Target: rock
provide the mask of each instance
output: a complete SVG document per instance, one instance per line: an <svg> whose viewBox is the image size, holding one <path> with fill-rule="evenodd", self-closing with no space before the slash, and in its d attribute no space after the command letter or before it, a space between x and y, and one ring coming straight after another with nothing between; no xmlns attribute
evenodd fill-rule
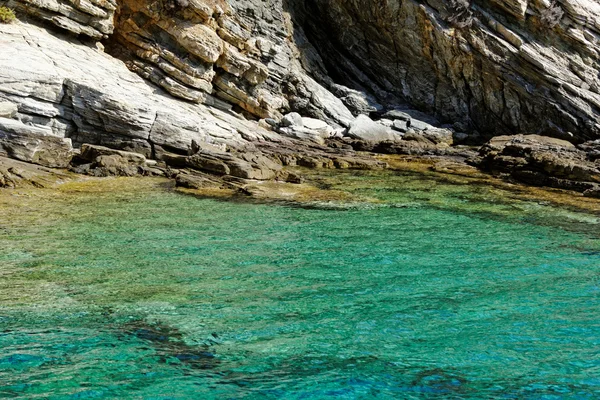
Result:
<svg viewBox="0 0 600 400"><path fill-rule="evenodd" d="M409 129L409 121L403 120L396 120L392 122L391 128L394 130L399 132L406 133Z"/></svg>
<svg viewBox="0 0 600 400"><path fill-rule="evenodd" d="M265 180L274 178L277 171L281 169L281 166L263 155L258 153L244 153L237 156L233 154L224 152L212 152L203 150L187 158L187 165L191 168L212 173L219 175L229 175L240 178L249 179Z"/></svg>
<svg viewBox="0 0 600 400"><path fill-rule="evenodd" d="M187 166L188 160L188 156L186 156L170 153L165 153L161 154L160 160L164 162L167 166L175 168L184 168Z"/></svg>
<svg viewBox="0 0 600 400"><path fill-rule="evenodd" d="M5 102L0 102L0 117L5 118L15 118L17 114L18 110L17 104L10 102L3 101Z"/></svg>
<svg viewBox="0 0 600 400"><path fill-rule="evenodd" d="M81 34L96 39L106 38L114 30L113 21L114 14L117 8L117 4L115 0L96 1L87 1L67 0L63 1L51 0L44 1L40 0L14 1L9 1L9 6L19 11L77 35Z"/></svg>
<svg viewBox="0 0 600 400"><path fill-rule="evenodd" d="M219 175L229 175L231 172L230 167L225 163L216 157L207 152L200 152L196 154L187 158L187 166L194 169L205 171Z"/></svg>
<svg viewBox="0 0 600 400"><path fill-rule="evenodd" d="M300 175L292 172L289 172L286 177L285 180L285 181L289 183L300 184L304 183L305 179Z"/></svg>
<svg viewBox="0 0 600 400"><path fill-rule="evenodd" d="M317 131L327 131L331 129L331 127L324 121L317 119L313 118L303 117L302 120L302 126L308 129L314 130Z"/></svg>
<svg viewBox="0 0 600 400"><path fill-rule="evenodd" d="M74 178L73 174L67 171L48 168L26 162L22 162L14 159L7 158L0 156L0 188L9 188L34 187L40 188L43 187L50 187L58 183L69 181Z"/></svg>
<svg viewBox="0 0 600 400"><path fill-rule="evenodd" d="M295 112L291 112L293 113L289 113L284 116L281 122L281 126L286 127L296 126L299 127L303 127L303 120L300 114Z"/></svg>
<svg viewBox="0 0 600 400"><path fill-rule="evenodd" d="M147 166L148 161L143 155L136 153L112 149L103 146L83 144L71 170L78 173L83 173L99 177L116 176L133 176L138 174L147 175L154 175L155 173L162 176L162 171L153 171L153 169Z"/></svg>
<svg viewBox="0 0 600 400"><path fill-rule="evenodd" d="M453 143L458 144L464 143L468 140L470 136L467 134L463 132L454 132L453 135Z"/></svg>
<svg viewBox="0 0 600 400"><path fill-rule="evenodd" d="M597 140L585 142L577 146L578 148L586 153L589 160L592 161L600 160L600 139Z"/></svg>
<svg viewBox="0 0 600 400"><path fill-rule="evenodd" d="M263 131L256 124L230 120L234 110L253 118L281 120L282 115L294 111L326 122L333 128L348 127L356 115L393 108L385 118L408 121L414 130L428 130L440 124L410 108L414 106L439 118L442 123L454 122L460 132L491 134L525 132L550 134L580 142L600 138L600 79L597 73L600 62L598 17L600 12L595 0L534 1L498 0L476 4L446 0L379 3L374 0L308 0L304 2L220 0L142 2L135 0L10 0L8 4L33 22L62 29L66 35L45 32L32 24L17 23L0 27L0 37L3 56L0 62L0 99L17 103L21 121L34 125L51 127L56 136L72 137L74 143L104 144L107 136L145 140L169 149L187 152L192 139L243 146L245 140L262 140ZM98 51L94 45L107 36L105 53ZM114 57L119 57L139 79L134 79ZM215 108L226 114L212 113Z"/></svg>
<svg viewBox="0 0 600 400"><path fill-rule="evenodd" d="M347 133L349 137L365 141L374 142L389 140L394 140L398 139L397 135L393 134L390 129L373 121L367 116L363 115L359 115L350 125Z"/></svg>
<svg viewBox="0 0 600 400"><path fill-rule="evenodd" d="M420 130L424 131L430 129L434 129L435 127L425 122L417 120L418 119L411 119L410 123L410 127L415 130Z"/></svg>
<svg viewBox="0 0 600 400"><path fill-rule="evenodd" d="M586 197L599 198L600 200L600 185L597 185L584 191L583 194Z"/></svg>
<svg viewBox="0 0 600 400"><path fill-rule="evenodd" d="M194 154L202 150L216 152L222 152L226 151L226 145L224 144L220 144L220 145L204 142L197 142L196 140L192 140L191 147L191 154Z"/></svg>
<svg viewBox="0 0 600 400"><path fill-rule="evenodd" d="M275 128L279 127L279 125L277 121L275 119L271 118L268 118L264 119L264 122L270 126Z"/></svg>
<svg viewBox="0 0 600 400"><path fill-rule="evenodd" d="M384 118L376 121L377 123L386 127L392 128L393 124L394 124L394 120Z"/></svg>
<svg viewBox="0 0 600 400"><path fill-rule="evenodd" d="M388 118L386 119L405 121L410 125L411 117L408 113L403 112L399 110L390 110L383 114L383 118Z"/></svg>
<svg viewBox="0 0 600 400"><path fill-rule="evenodd" d="M480 159L477 164L481 169L509 173L512 177L530 184L542 186L544 185L583 192L600 183L600 167L589 160L585 152L578 149L572 144L563 140L534 135L499 136L491 140L480 149Z"/></svg>
<svg viewBox="0 0 600 400"><path fill-rule="evenodd" d="M432 128L419 133L421 135L437 145L447 145L449 146L453 144L453 133L450 129L436 128Z"/></svg>
<svg viewBox="0 0 600 400"><path fill-rule="evenodd" d="M114 176L133 176L137 175L139 171L137 166L132 164L128 163L126 159L118 155L114 154L115 155L101 155L96 158L94 163L92 163L89 174L99 177Z"/></svg>
<svg viewBox="0 0 600 400"><path fill-rule="evenodd" d="M19 121L0 117L0 153L19 160L49 167L59 168L63 168L67 167L73 155L72 150L71 140L59 137L53 136L51 130L39 128L23 124Z"/></svg>
<svg viewBox="0 0 600 400"><path fill-rule="evenodd" d="M176 186L185 188L194 189L199 189L219 187L222 185L215 180L215 179L203 174L194 173L184 174L181 173L176 176Z"/></svg>
<svg viewBox="0 0 600 400"><path fill-rule="evenodd" d="M283 135L305 141L313 142L321 145L325 145L325 139L329 138L335 135L337 131L325 122L314 118L302 117L300 125L291 125L287 127L280 128L276 131Z"/></svg>
<svg viewBox="0 0 600 400"><path fill-rule="evenodd" d="M600 115L597 110L600 99L600 78L597 73L600 60L599 26L600 8L595 0L528 1L518 0L480 2L440 0L432 1L389 1L381 3L374 0L310 0L290 7L303 32L310 32L309 40L338 82L350 82L380 99L386 99L384 106L409 102L447 122L463 122L468 129L459 129L464 132L479 131L490 137L494 135L524 132L574 138L578 142L600 138Z"/></svg>
<svg viewBox="0 0 600 400"><path fill-rule="evenodd" d="M146 165L147 160L143 155L136 153L112 149L102 146L82 144L79 156L82 160L89 161L96 161L100 157L111 157L110 160L120 159L119 163L122 163L130 165L139 166Z"/></svg>

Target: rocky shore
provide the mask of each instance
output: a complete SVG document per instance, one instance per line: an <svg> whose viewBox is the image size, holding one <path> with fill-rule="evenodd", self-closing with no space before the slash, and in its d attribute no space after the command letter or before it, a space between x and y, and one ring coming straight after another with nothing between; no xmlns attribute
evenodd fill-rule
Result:
<svg viewBox="0 0 600 400"><path fill-rule="evenodd" d="M498 130L482 124L465 123L462 115L453 120L446 115L430 108L426 114L403 102L416 94L407 92L404 100L355 82L348 87L335 82L323 72L328 59L312 45L294 17L305 11L289 9L277 1L269 11L266 5L250 2L245 8L234 1L157 3L130 1L44 3L14 0L9 4L18 11L19 22L0 25L0 156L0 187L45 186L54 180L71 179L76 174L95 177L118 176L164 176L174 180L179 187L191 189L220 188L251 194L256 182L282 182L301 185L304 179L298 168L323 169L384 169L389 167L380 155L397 155L435 161L431 169L453 171L473 167L511 181L572 191L590 197L600 197L600 144L589 108L595 107L594 98L579 99L577 117L564 127L543 131L569 140L515 133L513 128L505 128L507 135L485 139ZM584 129L568 131L580 116L589 122ZM594 92L595 86L586 85L585 90ZM450 96L445 100L452 102L460 98Z"/></svg>

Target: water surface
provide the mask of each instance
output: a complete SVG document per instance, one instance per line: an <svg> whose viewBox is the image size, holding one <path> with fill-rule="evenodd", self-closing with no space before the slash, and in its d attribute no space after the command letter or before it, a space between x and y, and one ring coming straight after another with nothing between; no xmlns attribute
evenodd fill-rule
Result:
<svg viewBox="0 0 600 400"><path fill-rule="evenodd" d="M0 198L0 326L0 398L240 399L409 398L472 399L587 399L600 398L600 216L513 198L510 193L490 187L445 184L431 176L411 173L344 173L340 179L323 178L324 186L343 187L359 200L344 204L261 204L198 198L168 190L153 181L116 180L117 184L96 183L66 185L59 190L15 191Z"/></svg>

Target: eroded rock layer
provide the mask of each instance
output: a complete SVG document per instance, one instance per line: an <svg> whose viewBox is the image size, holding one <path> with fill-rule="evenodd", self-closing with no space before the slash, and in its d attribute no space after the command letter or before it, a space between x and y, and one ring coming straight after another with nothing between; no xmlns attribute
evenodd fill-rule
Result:
<svg viewBox="0 0 600 400"><path fill-rule="evenodd" d="M384 104L408 102L448 123L457 123L459 129L475 129L486 136L511 132L539 133L579 141L596 138L600 135L600 3L595 0L492 0L395 0L373 1L351 0L311 0L304 2L294 2L296 20L304 29L327 63L326 73L345 83L375 95Z"/></svg>
<svg viewBox="0 0 600 400"><path fill-rule="evenodd" d="M109 37L109 51L125 60L132 71L160 86L172 95L185 100L225 108L232 105L257 118L279 118L289 110L320 119L334 125L347 127L357 114L410 105L435 116L439 122L454 125L455 129L486 137L509 133L538 133L580 142L600 137L600 41L600 3L596 0L485 0L342 0L309 0L301 2L286 0L58 0L54 1L12 0L10 4L22 12L70 31L97 39Z"/></svg>

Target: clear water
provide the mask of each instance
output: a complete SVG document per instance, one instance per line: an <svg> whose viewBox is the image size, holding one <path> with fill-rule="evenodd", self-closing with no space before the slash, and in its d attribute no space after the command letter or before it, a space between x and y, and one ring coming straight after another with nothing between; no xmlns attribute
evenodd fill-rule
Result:
<svg viewBox="0 0 600 400"><path fill-rule="evenodd" d="M0 343L0 398L47 399L119 398L124 399L429 399L600 399L600 228L598 215L555 208L547 204L510 198L511 194L494 188L447 184L419 174L382 175L350 173L328 186L345 187L360 200L347 205L302 207L286 204L258 204L197 198L158 188L155 184L125 182L116 190L83 185L58 191L17 192L0 198Z"/></svg>

